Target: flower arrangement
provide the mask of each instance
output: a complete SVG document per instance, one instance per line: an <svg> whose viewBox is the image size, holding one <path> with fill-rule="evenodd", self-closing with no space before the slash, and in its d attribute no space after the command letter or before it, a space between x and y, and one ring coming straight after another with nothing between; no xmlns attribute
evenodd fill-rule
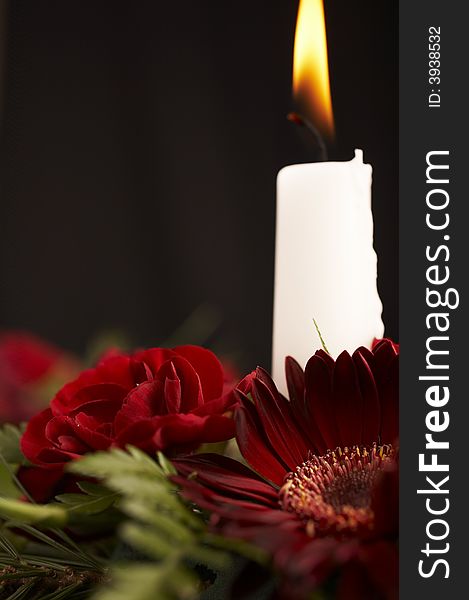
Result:
<svg viewBox="0 0 469 600"><path fill-rule="evenodd" d="M398 346L388 339L376 341L372 349L360 348L351 355L344 351L335 361L325 350L316 351L303 369L292 357L286 357L287 397L280 393L267 371L259 368L238 381L232 379L212 351L196 346L151 349L127 354L113 352L63 385L45 408L21 424L6 423L0 430L0 599L47 600L90 598L94 600L261 599L310 600L395 600L398 596ZM0 397L1 414L6 416L10 397Z"/></svg>

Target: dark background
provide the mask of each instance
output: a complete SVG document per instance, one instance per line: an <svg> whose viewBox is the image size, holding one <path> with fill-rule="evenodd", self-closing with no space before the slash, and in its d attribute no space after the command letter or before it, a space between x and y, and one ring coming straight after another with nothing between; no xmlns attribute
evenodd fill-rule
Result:
<svg viewBox="0 0 469 600"><path fill-rule="evenodd" d="M269 364L272 311L276 172L287 163L306 162L312 157L285 116L291 108L291 70L297 1L210 0L150 1L16 0L3 4L1 134L0 288L0 327L29 329L79 353L96 332L115 327L126 332L137 345L165 342L192 312L202 306L181 334L193 341L206 341L237 358L243 368ZM379 258L379 285L388 335L397 338L397 59L397 8L395 0L328 0L326 6L332 88L338 143L329 155L334 158L351 158L354 147L361 147L374 170L375 243Z"/></svg>

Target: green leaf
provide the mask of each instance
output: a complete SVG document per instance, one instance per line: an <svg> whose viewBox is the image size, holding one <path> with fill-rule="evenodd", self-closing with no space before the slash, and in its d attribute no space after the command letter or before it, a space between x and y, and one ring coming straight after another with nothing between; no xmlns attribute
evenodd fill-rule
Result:
<svg viewBox="0 0 469 600"><path fill-rule="evenodd" d="M25 460L20 448L20 440L25 426L18 427L11 424L4 424L0 429L0 453L8 464L20 464Z"/></svg>
<svg viewBox="0 0 469 600"><path fill-rule="evenodd" d="M128 447L129 452L116 448L110 450L87 455L78 461L70 462L67 469L73 473L91 477L99 478L105 481L106 485L108 480L113 476L128 475L157 478L162 480L166 480L166 476L160 466L148 456L136 448Z"/></svg>
<svg viewBox="0 0 469 600"><path fill-rule="evenodd" d="M127 523L122 526L121 532L122 538L131 545L137 548L153 558L159 560L163 560L174 553L174 546L162 536L150 529L146 529L134 523Z"/></svg>
<svg viewBox="0 0 469 600"><path fill-rule="evenodd" d="M101 497L108 496L115 496L114 492L108 488L102 485L85 481L76 483L81 491L91 496L96 496Z"/></svg>
<svg viewBox="0 0 469 600"><path fill-rule="evenodd" d="M20 440L23 430L11 424L7 424L0 427L0 496L8 498L19 498L22 494L21 486L19 486L15 474L18 464L24 462L24 457L21 452L20 447Z"/></svg>
<svg viewBox="0 0 469 600"><path fill-rule="evenodd" d="M202 561L219 567L226 565L228 554L222 551L209 548L202 540L207 526L183 501L178 493L178 487L168 478L176 472L170 461L159 453L157 461L134 447L128 447L126 452L116 449L89 455L69 466L70 470L81 475L100 479L106 487L120 494L119 509L129 518L120 529L121 539L145 556L155 560L150 582L141 589L134 585L125 597L131 600L145 598L172 599L192 597L195 593L197 577L186 567L186 562ZM186 588L183 584L189 575L193 585ZM125 583L118 574L119 587L127 588ZM100 595L99 600L112 596Z"/></svg>
<svg viewBox="0 0 469 600"><path fill-rule="evenodd" d="M149 565L137 565L129 560L122 569L112 571L112 586L96 593L95 600L176 600L196 597L203 588L195 571L187 566L201 564L219 571L226 568L234 552L265 565L266 559L264 553L247 543L224 539L207 533L206 525L201 516L180 497L178 486L171 481L171 477L175 472L174 467L167 458L159 453L156 460L134 447L129 447L125 450L114 449L89 455L69 464L68 469L75 474L100 480L109 495L109 490L119 495L119 509L127 518L118 531L121 538L133 550L154 561ZM100 490L83 484L82 490L101 499ZM75 495L67 495L58 498L72 505L79 500Z"/></svg>
<svg viewBox="0 0 469 600"><path fill-rule="evenodd" d="M154 563L134 564L119 568L115 568L112 573L111 585L98 590L96 594L92 596L92 600L190 600L198 597L198 580L194 573L174 561L169 561L158 565Z"/></svg>
<svg viewBox="0 0 469 600"><path fill-rule="evenodd" d="M45 527L62 527L67 523L68 519L66 510L62 507L56 504L40 505L36 505L14 499L4 498L0 498L0 516L9 519L14 519L26 524L39 524Z"/></svg>
<svg viewBox="0 0 469 600"><path fill-rule="evenodd" d="M107 487L121 494L125 500L119 507L124 508L126 500L136 500L144 506L148 506L160 513L165 513L170 515L191 528L200 530L204 528L204 524L181 500L177 494L177 486L170 481L162 466L143 452L133 447L128 447L128 452L118 449L114 449L85 456L84 458L69 464L69 470L83 476L101 479ZM167 462L165 469L169 469Z"/></svg>
<svg viewBox="0 0 469 600"><path fill-rule="evenodd" d="M9 465L6 461L0 460L0 496L10 498L18 498L21 496L21 492L18 488L15 482L11 467Z"/></svg>
<svg viewBox="0 0 469 600"><path fill-rule="evenodd" d="M102 496L90 496L85 494L71 493L63 494L56 497L56 500L64 505L70 516L78 515L82 514L87 515L92 515L104 512L104 511L113 506L118 497L118 493L113 493Z"/></svg>
<svg viewBox="0 0 469 600"><path fill-rule="evenodd" d="M194 543L195 538L194 534L187 527L168 515L163 514L140 502L135 500L127 500L123 502L122 507L128 515L159 530L163 534L176 541L182 544Z"/></svg>
<svg viewBox="0 0 469 600"><path fill-rule="evenodd" d="M163 453L159 452L157 453L158 461L165 475L176 475L177 471L170 461L165 457Z"/></svg>

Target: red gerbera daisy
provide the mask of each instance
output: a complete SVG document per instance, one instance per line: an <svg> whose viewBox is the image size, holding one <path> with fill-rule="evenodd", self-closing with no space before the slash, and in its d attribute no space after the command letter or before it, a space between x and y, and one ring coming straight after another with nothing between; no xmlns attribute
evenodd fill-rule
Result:
<svg viewBox="0 0 469 600"><path fill-rule="evenodd" d="M304 598L324 582L333 583L336 597L342 600L392 600L398 596L397 526L398 494L397 448L398 426L398 349L390 340L381 340L370 350L361 347L351 356L344 351L335 362L325 351L319 351L309 360L304 371L293 359L287 357L286 368L290 401L281 395L266 372L259 368L239 385L240 407L237 411L237 439L242 454L253 470L232 459L215 455L202 455L176 461L176 466L182 477L177 478L187 497L212 513L211 525L224 535L248 540L264 548L272 557L274 564L284 576L281 598Z"/></svg>

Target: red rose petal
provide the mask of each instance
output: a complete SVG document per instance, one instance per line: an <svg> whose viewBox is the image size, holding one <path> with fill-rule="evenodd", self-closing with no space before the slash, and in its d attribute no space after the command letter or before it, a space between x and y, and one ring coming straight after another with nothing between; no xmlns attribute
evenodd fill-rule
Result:
<svg viewBox="0 0 469 600"><path fill-rule="evenodd" d="M119 410L122 406L125 396L121 395L122 387L120 390L113 398L113 394L108 394L111 396L107 398L92 400L87 394L83 394L84 402L68 413L68 416L72 417L79 412L84 413L97 419L102 422L111 422ZM104 386L115 391L117 390L114 386L109 387ZM101 386L93 386L97 388Z"/></svg>
<svg viewBox="0 0 469 600"><path fill-rule="evenodd" d="M177 355L173 350L165 348L152 348L137 352L133 356L133 360L141 362L148 366L154 376L156 375L162 365L169 360L173 359Z"/></svg>
<svg viewBox="0 0 469 600"><path fill-rule="evenodd" d="M219 361L210 351L192 346L183 346L174 350L158 348L136 353L131 356L113 353L101 361L96 368L87 370L57 393L48 409L31 420L21 441L24 454L32 462L48 469L54 469L92 450L103 450L112 445L123 446L130 443L152 454L158 449L168 449L172 452L195 448L204 443L223 441L233 437L235 432L235 422L223 414L233 409L237 401L233 394L222 395L224 383L224 373Z"/></svg>
<svg viewBox="0 0 469 600"><path fill-rule="evenodd" d="M73 434L72 419L66 416L61 416L57 417L54 417L49 420L45 426L45 436L51 446L57 444L58 437Z"/></svg>
<svg viewBox="0 0 469 600"><path fill-rule="evenodd" d="M164 396L168 413L179 413L181 406L181 400L182 394L181 383L173 363L170 361L170 372L164 382Z"/></svg>
<svg viewBox="0 0 469 600"><path fill-rule="evenodd" d="M134 385L139 385L145 382L154 380L154 374L148 364L142 360L138 360L132 357L130 363L130 368Z"/></svg>
<svg viewBox="0 0 469 600"><path fill-rule="evenodd" d="M138 421L150 419L157 415L162 415L167 414L166 403L164 397L163 385L160 381L155 380L141 384L129 393L122 407L118 412L114 420L114 427L115 435L119 436L121 432L131 424Z"/></svg>
<svg viewBox="0 0 469 600"><path fill-rule="evenodd" d="M111 427L110 424L101 424L97 425L95 419L83 413L79 413L73 420L73 424L72 424L76 437L81 440L91 449L96 451L101 450L106 450L112 444L112 440L110 436L103 433L103 431L107 429L110 435L111 431Z"/></svg>
<svg viewBox="0 0 469 600"><path fill-rule="evenodd" d="M154 454L158 449L153 440L154 435L159 426L159 422L162 417L152 417L154 418L140 419L134 421L120 431L114 441L115 445L120 447L124 447L127 445L133 445L150 454Z"/></svg>
<svg viewBox="0 0 469 600"><path fill-rule="evenodd" d="M4 332L0 336L0 364L2 368L2 377L6 376L18 385L22 385L35 382L47 374L59 361L70 361L69 357L59 349L39 338L33 335L19 331Z"/></svg>
<svg viewBox="0 0 469 600"><path fill-rule="evenodd" d="M174 414L161 417L158 421L158 427L153 437L153 440L157 449L162 450L178 447L196 447L203 443L211 443L223 441L235 435L235 425L232 419L219 415L206 416L202 417L192 414Z"/></svg>
<svg viewBox="0 0 469 600"><path fill-rule="evenodd" d="M207 401L217 398L222 394L224 385L224 373L222 365L214 353L207 349L198 346L190 345L179 346L173 349L177 354L185 358L192 366L199 376L204 400Z"/></svg>
<svg viewBox="0 0 469 600"><path fill-rule="evenodd" d="M220 397L214 400L207 402L191 411L193 415L204 416L214 414L222 414L234 410L239 403L239 400L232 389L231 391Z"/></svg>
<svg viewBox="0 0 469 600"><path fill-rule="evenodd" d="M181 398L179 411L183 413L188 413L198 406L203 405L204 401L202 392L200 379L194 367L184 358L180 356L176 356L164 364L160 368L156 376L158 381L160 381L164 386L167 379L173 377L175 372L180 381L181 391ZM169 397L164 396L167 408L167 412L170 413L169 406L173 405L173 400Z"/></svg>
<svg viewBox="0 0 469 600"><path fill-rule="evenodd" d="M18 479L24 487L31 495L36 502L43 503L50 501L58 492L58 487L63 478L63 472L62 468L56 468L48 470L40 467L20 467L17 474Z"/></svg>
<svg viewBox="0 0 469 600"><path fill-rule="evenodd" d="M36 458L35 463L36 464L46 469L56 469L64 465L70 461L81 457L81 454L70 452L52 446L41 449Z"/></svg>
<svg viewBox="0 0 469 600"><path fill-rule="evenodd" d="M106 384L111 384L119 386L128 391L133 388L135 384L132 375L130 366L131 360L128 356L113 356L100 363L96 368L83 371L77 379L66 385L57 393L51 404L55 415L66 414L81 404L82 398L75 399L76 394L80 392L84 388L90 386Z"/></svg>
<svg viewBox="0 0 469 600"><path fill-rule="evenodd" d="M80 440L73 436L65 435L60 435L57 440L57 444L59 448L65 452L74 454L78 455L86 453L90 449L88 445L82 444Z"/></svg>
<svg viewBox="0 0 469 600"><path fill-rule="evenodd" d="M39 452L45 447L49 446L50 443L45 434L45 429L48 422L53 418L52 411L48 408L31 418L21 439L21 450L25 457L32 462L36 462Z"/></svg>

